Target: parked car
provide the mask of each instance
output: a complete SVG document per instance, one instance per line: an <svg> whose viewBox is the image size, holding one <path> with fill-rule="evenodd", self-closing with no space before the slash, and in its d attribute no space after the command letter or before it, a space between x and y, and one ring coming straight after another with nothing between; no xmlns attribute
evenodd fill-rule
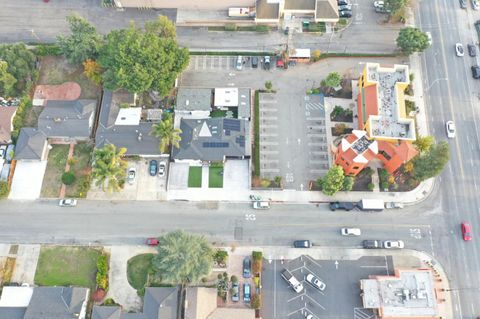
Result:
<svg viewBox="0 0 480 319"><path fill-rule="evenodd" d="M472 75L474 79L480 79L480 66L476 65L471 67Z"/></svg>
<svg viewBox="0 0 480 319"><path fill-rule="evenodd" d="M460 6L462 9L466 9L467 7L466 0L459 0Z"/></svg>
<svg viewBox="0 0 480 319"><path fill-rule="evenodd" d="M301 293L304 288L302 284L288 269L284 269L281 273L282 278L285 280L296 293Z"/></svg>
<svg viewBox="0 0 480 319"><path fill-rule="evenodd" d="M305 316L306 319L314 319L313 315L311 313L305 312L304 316Z"/></svg>
<svg viewBox="0 0 480 319"><path fill-rule="evenodd" d="M337 0L337 4L340 5L348 5L350 4L348 0Z"/></svg>
<svg viewBox="0 0 480 319"><path fill-rule="evenodd" d="M281 57L277 57L276 62L276 67L279 68L283 69L284 67L284 62L282 58Z"/></svg>
<svg viewBox="0 0 480 319"><path fill-rule="evenodd" d="M450 121L447 121L445 125L446 125L446 129L447 137L450 138L455 138L456 128L455 130L455 125L453 121L449 120Z"/></svg>
<svg viewBox="0 0 480 319"><path fill-rule="evenodd" d="M246 303L250 302L250 293L251 295L250 289L250 285L248 283L244 283L243 290L243 299L245 303L246 301Z"/></svg>
<svg viewBox="0 0 480 319"><path fill-rule="evenodd" d="M348 5L342 5L338 6L338 10L340 11L349 10L351 11L352 9L352 5L350 4Z"/></svg>
<svg viewBox="0 0 480 319"><path fill-rule="evenodd" d="M258 66L258 58L257 56L253 56L251 59L251 62L252 68L257 68Z"/></svg>
<svg viewBox="0 0 480 319"><path fill-rule="evenodd" d="M159 240L156 238L147 238L146 243L149 246L157 246L159 244Z"/></svg>
<svg viewBox="0 0 480 319"><path fill-rule="evenodd" d="M250 278L251 276L251 261L249 257L245 257L243 261L243 277L246 278Z"/></svg>
<svg viewBox="0 0 480 319"><path fill-rule="evenodd" d="M464 241L471 241L473 238L471 230L471 227L469 223L467 222L462 222L461 226L462 236Z"/></svg>
<svg viewBox="0 0 480 319"><path fill-rule="evenodd" d="M264 68L265 70L269 70L270 69L270 65L271 61L270 56L265 56L263 60L264 64L263 62Z"/></svg>
<svg viewBox="0 0 480 319"><path fill-rule="evenodd" d="M342 11L339 12L339 17L344 18L351 18L352 16L352 11L346 10Z"/></svg>
<svg viewBox="0 0 480 319"><path fill-rule="evenodd" d="M296 248L311 248L312 246L312 244L310 240L296 240L295 242L294 240L293 246Z"/></svg>
<svg viewBox="0 0 480 319"><path fill-rule="evenodd" d="M469 54L469 56L474 57L477 55L477 50L475 44L468 44L467 47Z"/></svg>
<svg viewBox="0 0 480 319"><path fill-rule="evenodd" d="M234 282L232 285L231 296L232 301L234 302L238 302L239 300L239 286L238 282Z"/></svg>
<svg viewBox="0 0 480 319"><path fill-rule="evenodd" d="M149 172L151 176L156 176L158 168L158 162L155 160L151 160L149 164Z"/></svg>
<svg viewBox="0 0 480 319"><path fill-rule="evenodd" d="M163 161L159 163L159 167L158 172L159 176L163 177L165 175L166 169L166 163L167 162Z"/></svg>
<svg viewBox="0 0 480 319"><path fill-rule="evenodd" d="M479 10L480 7L479 2L478 0L471 0L472 9L475 10Z"/></svg>
<svg viewBox="0 0 480 319"><path fill-rule="evenodd" d="M7 145L0 145L0 159L5 159L6 157Z"/></svg>
<svg viewBox="0 0 480 319"><path fill-rule="evenodd" d="M433 42L431 32L428 31L424 33L427 35L429 45L431 46Z"/></svg>
<svg viewBox="0 0 480 319"><path fill-rule="evenodd" d="M334 211L338 209L340 210L344 210L349 211L354 209L355 208L355 204L351 202L330 202L329 206L331 211Z"/></svg>
<svg viewBox="0 0 480 319"><path fill-rule="evenodd" d="M404 242L400 240L386 240L388 241L384 241L384 248L389 249L400 249L404 248Z"/></svg>
<svg viewBox="0 0 480 319"><path fill-rule="evenodd" d="M388 202L386 203L385 204L385 208L390 209L399 209L404 208L404 207L403 203L393 202Z"/></svg>
<svg viewBox="0 0 480 319"><path fill-rule="evenodd" d="M254 209L258 209L263 210L271 208L268 201L254 201L252 205L252 206Z"/></svg>
<svg viewBox="0 0 480 319"><path fill-rule="evenodd" d="M64 207L73 207L77 205L77 201L76 199L68 198L64 198L66 199L61 199L59 202L59 206Z"/></svg>
<svg viewBox="0 0 480 319"><path fill-rule="evenodd" d="M341 228L341 234L344 236L360 236L361 234L361 230L358 228Z"/></svg>
<svg viewBox="0 0 480 319"><path fill-rule="evenodd" d="M9 146L8 144L6 151L5 158L7 162L8 163L12 163L10 162L14 159L13 158L15 147L15 145L11 144Z"/></svg>
<svg viewBox="0 0 480 319"><path fill-rule="evenodd" d="M464 56L464 52L463 45L460 43L456 43L455 46L455 52L458 57L462 57Z"/></svg>
<svg viewBox="0 0 480 319"><path fill-rule="evenodd" d="M378 0L380 1L374 1L373 4L375 8L379 8L382 7L383 9L384 5L384 1Z"/></svg>
<svg viewBox="0 0 480 319"><path fill-rule="evenodd" d="M287 35L289 34L289 27L287 26L284 30L284 34Z"/></svg>
<svg viewBox="0 0 480 319"><path fill-rule="evenodd" d="M363 248L368 249L377 249L382 248L381 242L378 240L364 240L363 243Z"/></svg>
<svg viewBox="0 0 480 319"><path fill-rule="evenodd" d="M375 10L375 12L380 13L390 13L391 11L391 10L384 7L376 7Z"/></svg>
<svg viewBox="0 0 480 319"><path fill-rule="evenodd" d="M243 66L243 60L242 56L238 56L236 62L236 64L235 65L237 70L242 70Z"/></svg>
<svg viewBox="0 0 480 319"><path fill-rule="evenodd" d="M307 283L308 282L314 287L322 291L324 291L326 287L326 284L312 274L311 273L307 274L306 279Z"/></svg>
<svg viewBox="0 0 480 319"><path fill-rule="evenodd" d="M132 168L134 167L128 169L127 177L127 180L129 184L133 184L135 179L136 173L136 168Z"/></svg>

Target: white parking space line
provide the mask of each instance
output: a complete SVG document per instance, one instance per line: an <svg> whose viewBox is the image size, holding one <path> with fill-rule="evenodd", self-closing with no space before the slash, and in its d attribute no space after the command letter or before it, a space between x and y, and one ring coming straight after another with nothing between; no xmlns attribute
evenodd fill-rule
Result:
<svg viewBox="0 0 480 319"><path fill-rule="evenodd" d="M279 154L279 151L268 150L270 151L264 150L266 151L261 151L261 154L270 155Z"/></svg>
<svg viewBox="0 0 480 319"><path fill-rule="evenodd" d="M269 160L271 159L263 159L262 162L265 163L279 163L279 160L277 159Z"/></svg>
<svg viewBox="0 0 480 319"><path fill-rule="evenodd" d="M274 116L262 116L261 119L265 121L265 120L270 121L274 121L278 120L278 117Z"/></svg>
<svg viewBox="0 0 480 319"><path fill-rule="evenodd" d="M278 134L274 133L266 133L262 134L262 137L278 137Z"/></svg>
<svg viewBox="0 0 480 319"><path fill-rule="evenodd" d="M277 173L281 171L279 169L265 168L260 170L262 171L260 172L267 173Z"/></svg>
<svg viewBox="0 0 480 319"><path fill-rule="evenodd" d="M278 126L279 125L267 124L262 124L262 121L260 124L260 128L277 128Z"/></svg>
<svg viewBox="0 0 480 319"><path fill-rule="evenodd" d="M261 110L262 115L264 113L274 112L278 112L278 109L277 108L263 107Z"/></svg>
<svg viewBox="0 0 480 319"><path fill-rule="evenodd" d="M279 145L279 143L277 142L272 142L260 141L260 143L262 146L266 146L269 145L267 146L274 145Z"/></svg>

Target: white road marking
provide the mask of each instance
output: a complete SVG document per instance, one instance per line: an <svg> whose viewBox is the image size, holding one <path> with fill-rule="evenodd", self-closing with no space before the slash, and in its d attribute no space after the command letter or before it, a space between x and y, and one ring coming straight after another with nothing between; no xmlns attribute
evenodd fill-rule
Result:
<svg viewBox="0 0 480 319"><path fill-rule="evenodd" d="M274 276L274 294L273 294L274 296L273 301L274 305L273 314L275 319L276 317L276 277L278 276ZM276 274L276 263L274 263L274 274Z"/></svg>

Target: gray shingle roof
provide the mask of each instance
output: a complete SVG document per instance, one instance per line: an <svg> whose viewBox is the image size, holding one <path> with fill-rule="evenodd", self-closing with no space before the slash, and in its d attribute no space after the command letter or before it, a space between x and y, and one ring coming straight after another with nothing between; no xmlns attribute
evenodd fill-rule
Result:
<svg viewBox="0 0 480 319"><path fill-rule="evenodd" d="M235 119L213 118L196 120L190 119L182 119L180 126L182 132L181 136L180 149L173 148L173 159L180 159L197 160L208 161L223 161L225 157L241 158L250 156L250 141L249 122L244 120Z"/></svg>
<svg viewBox="0 0 480 319"><path fill-rule="evenodd" d="M179 88L178 90L175 111L211 111L212 101L212 89L198 88Z"/></svg>
<svg viewBox="0 0 480 319"><path fill-rule="evenodd" d="M339 18L338 7L337 1L333 0L317 0L316 19L316 20L329 19L337 19Z"/></svg>
<svg viewBox="0 0 480 319"><path fill-rule="evenodd" d="M40 115L38 121L38 129L44 132L49 137L68 137L89 138L91 133L91 124L93 124L93 118L96 107L96 100L85 100L63 101L49 100Z"/></svg>
<svg viewBox="0 0 480 319"><path fill-rule="evenodd" d="M120 307L118 306L94 306L93 308L92 315L92 319L121 319L121 316L122 312Z"/></svg>
<svg viewBox="0 0 480 319"><path fill-rule="evenodd" d="M149 319L177 319L178 292L178 287L173 287L171 288L146 288L145 292L144 301L144 307L143 312L145 316Z"/></svg>
<svg viewBox="0 0 480 319"><path fill-rule="evenodd" d="M81 311L82 306L86 299L88 288L68 287L36 287L33 292L32 297L25 313L24 319L76 319Z"/></svg>
<svg viewBox="0 0 480 319"><path fill-rule="evenodd" d="M42 160L42 154L46 145L47 141L47 136L42 132L37 129L28 127L26 128L22 128L20 132L19 137L17 141L15 153L13 158L17 159Z"/></svg>
<svg viewBox="0 0 480 319"><path fill-rule="evenodd" d="M11 319L23 319L25 314L26 308L24 307L0 307L0 318Z"/></svg>

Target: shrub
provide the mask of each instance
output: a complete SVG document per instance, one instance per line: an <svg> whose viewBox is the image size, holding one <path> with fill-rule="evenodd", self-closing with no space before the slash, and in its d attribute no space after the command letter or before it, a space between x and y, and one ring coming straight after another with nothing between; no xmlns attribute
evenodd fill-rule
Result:
<svg viewBox="0 0 480 319"><path fill-rule="evenodd" d="M115 300L111 298L107 298L103 303L102 305L105 306L115 306L119 305L114 301Z"/></svg>
<svg viewBox="0 0 480 319"><path fill-rule="evenodd" d="M270 186L271 182L270 180L266 179L262 179L260 184L262 188L268 188Z"/></svg>
<svg viewBox="0 0 480 319"><path fill-rule="evenodd" d="M347 128L346 124L342 123L337 123L339 124L335 124L334 129L334 131L336 135L340 135L344 134Z"/></svg>
<svg viewBox="0 0 480 319"><path fill-rule="evenodd" d="M89 191L91 183L91 175L89 174L86 175L81 177L78 184L77 189L77 193L78 197L86 197L88 191Z"/></svg>
<svg viewBox="0 0 480 319"><path fill-rule="evenodd" d="M373 183L371 181L367 186L367 187L369 191L373 191L374 187L375 187Z"/></svg>
<svg viewBox="0 0 480 319"><path fill-rule="evenodd" d="M217 275L217 279L221 280L223 277L224 276L220 273Z"/></svg>
<svg viewBox="0 0 480 319"><path fill-rule="evenodd" d="M73 184L76 179L75 174L72 172L64 172L61 177L62 184L69 185Z"/></svg>
<svg viewBox="0 0 480 319"><path fill-rule="evenodd" d="M238 283L238 278L234 275L232 275L230 279L231 282L234 283Z"/></svg>
<svg viewBox="0 0 480 319"><path fill-rule="evenodd" d="M100 302L106 296L106 292L104 290L99 288L93 293L92 298L95 302Z"/></svg>
<svg viewBox="0 0 480 319"><path fill-rule="evenodd" d="M217 264L221 265L225 265L228 259L228 252L227 252L223 250L217 250L214 255L214 259Z"/></svg>
<svg viewBox="0 0 480 319"><path fill-rule="evenodd" d="M61 56L62 54L60 48L55 44L40 44L36 46L35 50L35 54L38 56Z"/></svg>
<svg viewBox="0 0 480 319"><path fill-rule="evenodd" d="M262 252L258 251L253 251L252 253L252 257L253 261L261 261L263 257L263 256Z"/></svg>
<svg viewBox="0 0 480 319"><path fill-rule="evenodd" d="M388 190L389 186L388 182L386 181L384 181L380 183L380 186L382 190Z"/></svg>
<svg viewBox="0 0 480 319"><path fill-rule="evenodd" d="M317 49L312 52L312 61L315 62L319 61L321 57L321 51Z"/></svg>
<svg viewBox="0 0 480 319"><path fill-rule="evenodd" d="M336 119L334 118L340 117L344 114L345 110L341 107L342 106L336 105L332 111L331 114L331 118Z"/></svg>
<svg viewBox="0 0 480 319"><path fill-rule="evenodd" d="M8 196L10 190L8 182L4 181L0 181L0 199L5 198Z"/></svg>
<svg viewBox="0 0 480 319"><path fill-rule="evenodd" d="M237 25L233 23L229 23L225 25L225 31L236 31L237 29Z"/></svg>
<svg viewBox="0 0 480 319"><path fill-rule="evenodd" d="M69 159L68 158L67 163L71 166L72 166L76 164L77 163L77 159L76 159L73 157Z"/></svg>
<svg viewBox="0 0 480 319"><path fill-rule="evenodd" d="M261 307L261 296L258 294L253 294L251 300L251 307L254 309L260 309Z"/></svg>
<svg viewBox="0 0 480 319"><path fill-rule="evenodd" d="M256 25L255 29L257 33L258 32L269 32L270 30L269 26L263 25Z"/></svg>
<svg viewBox="0 0 480 319"><path fill-rule="evenodd" d="M108 290L108 257L106 254L102 254L97 260L97 272L96 277L97 287L106 291Z"/></svg>

